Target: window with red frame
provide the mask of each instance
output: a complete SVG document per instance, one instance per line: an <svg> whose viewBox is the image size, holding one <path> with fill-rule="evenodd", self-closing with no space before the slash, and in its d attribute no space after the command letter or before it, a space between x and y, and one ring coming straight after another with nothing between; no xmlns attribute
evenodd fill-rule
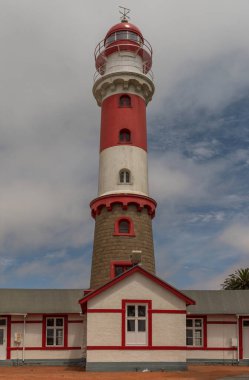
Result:
<svg viewBox="0 0 249 380"><path fill-rule="evenodd" d="M65 321L63 317L47 317L46 320L46 346L64 346L64 333Z"/></svg>
<svg viewBox="0 0 249 380"><path fill-rule="evenodd" d="M122 218L118 218L115 222L114 229L114 236L135 236L134 225L132 219L127 217L120 217Z"/></svg>
<svg viewBox="0 0 249 380"><path fill-rule="evenodd" d="M203 319L201 318L187 318L186 321L186 342L187 346L199 347L203 346Z"/></svg>
<svg viewBox="0 0 249 380"><path fill-rule="evenodd" d="M119 102L119 106L122 107L131 107L131 100L130 96L126 95L122 95L121 97L120 95Z"/></svg>
<svg viewBox="0 0 249 380"><path fill-rule="evenodd" d="M112 277L116 277L120 275L128 270L132 267L132 264L130 263L120 263L122 262L118 263L118 262L113 264L112 273Z"/></svg>
<svg viewBox="0 0 249 380"><path fill-rule="evenodd" d="M126 233L124 234L129 234L130 230L130 221L125 219L121 219L118 224L118 232L121 234Z"/></svg>
<svg viewBox="0 0 249 380"><path fill-rule="evenodd" d="M119 136L119 142L124 144L126 143L130 143L131 141L131 132L127 129L122 129L121 131L120 129Z"/></svg>
<svg viewBox="0 0 249 380"><path fill-rule="evenodd" d="M148 303L137 303L127 303L125 309L125 341L126 345L148 345Z"/></svg>

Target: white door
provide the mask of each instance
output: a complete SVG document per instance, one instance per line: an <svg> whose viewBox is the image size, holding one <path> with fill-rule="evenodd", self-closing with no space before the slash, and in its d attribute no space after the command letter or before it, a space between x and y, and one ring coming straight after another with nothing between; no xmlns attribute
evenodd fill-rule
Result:
<svg viewBox="0 0 249 380"><path fill-rule="evenodd" d="M148 334L147 331L148 327L147 326L147 305L142 304L131 304L126 306L126 345L147 345L147 338Z"/></svg>
<svg viewBox="0 0 249 380"><path fill-rule="evenodd" d="M6 360L6 356L7 340L7 325L6 318L0 318L0 360Z"/></svg>

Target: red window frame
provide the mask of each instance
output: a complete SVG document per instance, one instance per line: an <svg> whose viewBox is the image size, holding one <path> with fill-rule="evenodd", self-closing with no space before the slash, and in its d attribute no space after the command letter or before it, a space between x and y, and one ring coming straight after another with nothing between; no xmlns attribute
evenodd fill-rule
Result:
<svg viewBox="0 0 249 380"><path fill-rule="evenodd" d="M122 345L123 347L127 346L126 343L126 308L127 304L135 304L133 305L140 304L147 304L147 322L148 330L147 334L148 334L147 344L142 346L144 347L152 347L152 300L143 300L126 299L122 300ZM131 347L136 347L135 345ZM141 346L137 346L140 347L142 347Z"/></svg>
<svg viewBox="0 0 249 380"><path fill-rule="evenodd" d="M202 319L202 329L203 335L202 340L202 344L201 346L189 345L186 344L187 350L198 350L207 349L207 316L205 315L194 315L189 314L186 318L186 320L189 319ZM187 331L187 327L186 325L186 329Z"/></svg>
<svg viewBox="0 0 249 380"><path fill-rule="evenodd" d="M132 261L113 261L111 262L110 271L110 278L112 279L116 277L115 274L115 268L116 266L120 266L124 267L124 271L128 270L129 269L133 266L131 262Z"/></svg>
<svg viewBox="0 0 249 380"><path fill-rule="evenodd" d="M63 314L45 314L44 316L43 314L42 327L42 348L45 349L51 350L55 349L60 349L67 348L68 346L68 315ZM49 319L50 318L62 318L63 320L63 344L61 345L47 345L47 319Z"/></svg>
<svg viewBox="0 0 249 380"><path fill-rule="evenodd" d="M134 237L135 235L134 225L133 220L129 217L123 217L123 216L116 219L114 226L114 231L113 236L129 236ZM129 232L127 233L123 233L119 231L119 226L121 221L127 221L129 224Z"/></svg>

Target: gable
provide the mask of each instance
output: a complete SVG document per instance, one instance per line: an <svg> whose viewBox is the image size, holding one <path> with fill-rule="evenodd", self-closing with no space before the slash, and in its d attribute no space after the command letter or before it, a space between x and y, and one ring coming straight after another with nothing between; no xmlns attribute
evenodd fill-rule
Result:
<svg viewBox="0 0 249 380"><path fill-rule="evenodd" d="M131 275L118 282L113 286L104 291L88 301L88 308L98 308L117 309L121 308L121 304L123 299L152 300L152 305L153 309L181 310L186 309L186 302L178 297L170 291L163 288L158 284L152 281L141 273L136 272Z"/></svg>

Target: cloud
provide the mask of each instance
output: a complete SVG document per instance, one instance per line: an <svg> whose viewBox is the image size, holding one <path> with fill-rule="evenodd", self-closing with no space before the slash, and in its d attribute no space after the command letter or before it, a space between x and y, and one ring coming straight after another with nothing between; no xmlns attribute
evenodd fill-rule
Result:
<svg viewBox="0 0 249 380"><path fill-rule="evenodd" d="M219 238L221 242L242 252L249 254L249 224L244 224L236 223L226 228L223 232Z"/></svg>
<svg viewBox="0 0 249 380"><path fill-rule="evenodd" d="M84 285L90 268L90 254L94 223L90 218L89 202L97 195L98 156L100 112L91 94L94 69L93 49L105 35L110 26L118 22L118 4L115 0L104 2L97 0L87 3L77 0L72 3L64 0L13 1L3 0L1 4L0 25L0 43L2 47L0 74L0 127L1 131L0 152L0 266L4 272L2 284L10 284L16 279L18 286L28 283L56 286ZM158 0L154 3L127 0L126 6L132 9L131 21L138 25L154 48L153 67L156 91L148 110L150 149L150 193L158 202L155 234L156 252L162 276L174 273L172 280L180 283L185 276L190 285L194 283L195 271L202 273L208 268L205 280L212 276L218 254L224 259L225 241L217 238L226 227L226 220L241 220L241 215L248 211L247 177L243 170L248 170L249 157L246 142L248 119L248 105L240 103L247 97L249 60L248 43L249 26L248 21L249 4L244 1L221 0L214 5L207 1ZM232 263L218 261L222 268ZM198 263L202 257L206 265Z"/></svg>

